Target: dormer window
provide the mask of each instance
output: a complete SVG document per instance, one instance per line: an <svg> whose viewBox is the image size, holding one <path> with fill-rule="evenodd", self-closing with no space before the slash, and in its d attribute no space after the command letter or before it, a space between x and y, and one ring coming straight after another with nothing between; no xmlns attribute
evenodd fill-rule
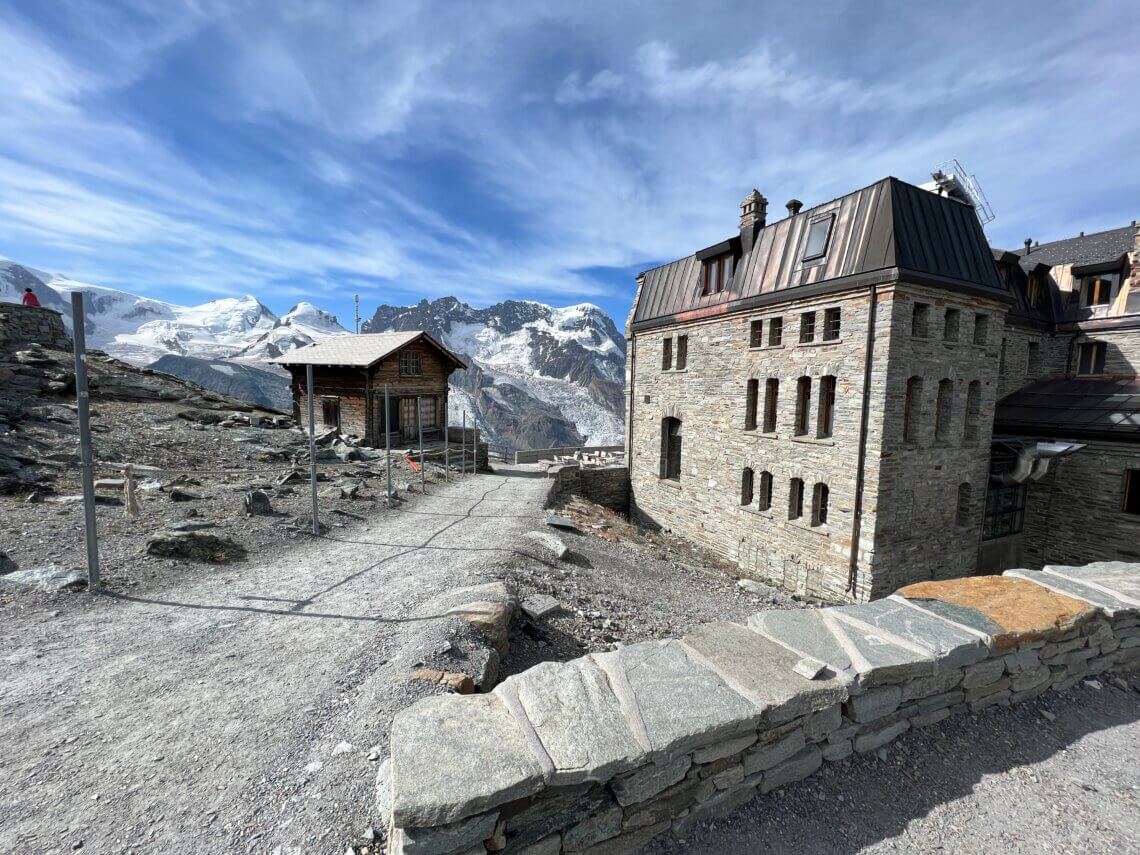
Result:
<svg viewBox="0 0 1140 855"><path fill-rule="evenodd" d="M1031 308L1038 308L1044 288L1044 274L1039 272L1034 272L1029 275L1026 294L1028 303Z"/></svg>
<svg viewBox="0 0 1140 855"><path fill-rule="evenodd" d="M803 261L808 261L820 258L826 255L835 214L828 214L813 221L809 226Z"/></svg>
<svg viewBox="0 0 1140 855"><path fill-rule="evenodd" d="M1118 277L1117 273L1098 273L1082 277L1081 298L1081 305L1085 307L1108 305L1111 300L1113 291Z"/></svg>
<svg viewBox="0 0 1140 855"><path fill-rule="evenodd" d="M733 257L731 253L725 253L720 255L708 258L703 260L701 286L701 295L704 296L715 293L720 293L727 289L732 273L732 263Z"/></svg>

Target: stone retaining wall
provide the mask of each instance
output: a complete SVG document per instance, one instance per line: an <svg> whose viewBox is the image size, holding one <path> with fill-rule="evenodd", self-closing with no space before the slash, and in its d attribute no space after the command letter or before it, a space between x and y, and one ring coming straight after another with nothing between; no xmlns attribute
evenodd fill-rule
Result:
<svg viewBox="0 0 1140 855"><path fill-rule="evenodd" d="M522 464L533 463L545 460L552 460L559 456L570 456L578 452L587 453L598 453L602 452L615 453L624 451L624 446L619 445L611 446L586 446L564 447L553 447L545 449L537 449L519 450L515 452L515 464Z"/></svg>
<svg viewBox="0 0 1140 855"><path fill-rule="evenodd" d="M68 351L72 350L72 343L59 312L48 308L27 306L11 303L0 303L0 350L5 349L15 350L32 343L38 343L47 348Z"/></svg>
<svg viewBox="0 0 1140 855"><path fill-rule="evenodd" d="M551 467L547 472L555 479L549 504L559 504L575 494L623 515L628 513L630 494L629 470L623 465L603 467L583 467L576 462Z"/></svg>
<svg viewBox="0 0 1140 855"><path fill-rule="evenodd" d="M1026 700L1107 670L1132 668L1140 662L1140 564L1105 563L910 585L882 601L821 610L759 612L742 625L722 621L702 626L681 640L649 641L563 663L543 663L502 682L490 695L429 697L397 715L392 728L389 855L480 855L488 851L531 855L631 853L670 828L680 834L703 817L729 812L757 795L809 776L825 763L876 750L911 728L928 726L948 716Z"/></svg>

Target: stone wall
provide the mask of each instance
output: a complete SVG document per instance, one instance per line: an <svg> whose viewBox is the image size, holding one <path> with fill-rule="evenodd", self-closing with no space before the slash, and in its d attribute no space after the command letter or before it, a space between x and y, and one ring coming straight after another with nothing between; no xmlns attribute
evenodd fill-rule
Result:
<svg viewBox="0 0 1140 855"><path fill-rule="evenodd" d="M555 479L551 495L551 503L556 504L566 501L569 497L577 495L621 514L628 513L630 493L629 470L623 465L600 467L582 467L577 461L550 467L549 474Z"/></svg>
<svg viewBox="0 0 1140 855"><path fill-rule="evenodd" d="M462 445L466 445L466 453L470 456L472 446L479 434L476 428L464 428L460 426L449 426L447 431L448 441L452 445L453 465L458 465L459 455ZM476 465L480 471L489 471L489 459L488 444L480 439L475 453Z"/></svg>
<svg viewBox="0 0 1140 855"><path fill-rule="evenodd" d="M481 855L488 851L530 855L631 853L669 829L680 835L700 819L724 813L852 754L874 751L910 729L924 727L953 715L1021 702L1107 670L1133 668L1140 662L1140 564L1107 563L913 585L882 601L833 609L760 612L743 625L721 622L702 626L682 640L644 642L565 663L544 663L508 679L488 695L431 697L400 713L393 722L391 767L382 802L391 813L389 855Z"/></svg>
<svg viewBox="0 0 1140 855"><path fill-rule="evenodd" d="M1000 348L996 349L999 373L997 393L998 400L1038 380L1051 376L1065 376L1065 346L1069 338L1014 323L1006 322L1001 332ZM1036 366L1031 365L1031 346L1036 346Z"/></svg>
<svg viewBox="0 0 1140 855"><path fill-rule="evenodd" d="M37 343L50 349L72 351L72 343L64 325L61 314L49 308L25 306L21 304L0 303L0 349L16 350L31 343Z"/></svg>
<svg viewBox="0 0 1140 855"><path fill-rule="evenodd" d="M624 446L619 445L605 446L553 447L545 449L535 449L519 450L515 452L515 464L525 464L554 459L559 456L571 456L578 452L587 453L597 453L602 452L615 453L624 451Z"/></svg>

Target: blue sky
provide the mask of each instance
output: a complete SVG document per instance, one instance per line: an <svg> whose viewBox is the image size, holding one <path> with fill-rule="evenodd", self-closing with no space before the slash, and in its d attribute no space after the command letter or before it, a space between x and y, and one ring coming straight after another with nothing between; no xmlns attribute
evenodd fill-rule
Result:
<svg viewBox="0 0 1140 855"><path fill-rule="evenodd" d="M307 298L351 323L354 292L366 317L374 306L453 294L481 306L505 298L598 303L622 324L637 271L720 240L736 230L738 201L755 185L769 198L775 216L792 196L812 205L890 175L921 183L935 164L958 157L979 177L997 215L988 235L1003 247L1123 225L1140 216L1139 17L1132 2L943 4L850 2L744 3L377 3L216 0L0 0L0 255L81 279L185 303L251 292L279 313Z"/></svg>

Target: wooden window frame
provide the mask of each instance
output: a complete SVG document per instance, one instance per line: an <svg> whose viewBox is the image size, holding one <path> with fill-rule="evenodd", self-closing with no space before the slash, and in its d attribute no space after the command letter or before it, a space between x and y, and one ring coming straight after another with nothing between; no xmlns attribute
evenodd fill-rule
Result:
<svg viewBox="0 0 1140 855"><path fill-rule="evenodd" d="M1081 307L1086 308L1093 308L1110 305L1112 301L1112 293L1116 285L1116 274L1112 273L1091 274L1081 278Z"/></svg>
<svg viewBox="0 0 1140 855"><path fill-rule="evenodd" d="M811 526L816 527L823 526L827 524L829 506L829 489L828 485L822 482L817 482L813 487L812 509Z"/></svg>
<svg viewBox="0 0 1140 855"><path fill-rule="evenodd" d="M799 344L813 343L815 339L816 315L816 311L808 311L800 314Z"/></svg>
<svg viewBox="0 0 1140 855"><path fill-rule="evenodd" d="M822 341L839 341L841 333L841 311L839 307L833 307L824 310L824 324Z"/></svg>
<svg viewBox="0 0 1140 855"><path fill-rule="evenodd" d="M768 326L768 347L782 346L783 342L783 316L769 319Z"/></svg>
<svg viewBox="0 0 1140 855"><path fill-rule="evenodd" d="M683 420L673 417L666 417L661 420L661 469L660 476L662 480L680 482L682 470L683 436ZM676 446L674 450L674 439Z"/></svg>
<svg viewBox="0 0 1140 855"><path fill-rule="evenodd" d="M731 253L723 253L723 254L702 260L701 283L701 296L707 296L714 293L718 294L728 290L733 274L733 257Z"/></svg>
<svg viewBox="0 0 1140 855"><path fill-rule="evenodd" d="M1107 347L1105 342L1092 340L1078 343L1077 376L1095 376L1104 374L1105 363ZM1090 354L1089 360L1085 358L1086 353Z"/></svg>
<svg viewBox="0 0 1140 855"><path fill-rule="evenodd" d="M760 484L757 499L757 509L763 511L767 511L771 510L773 477L769 471L765 470L760 473Z"/></svg>
<svg viewBox="0 0 1140 855"><path fill-rule="evenodd" d="M399 372L400 376L423 376L423 365L422 352L415 349L406 349L400 352L399 363Z"/></svg>
<svg viewBox="0 0 1140 855"><path fill-rule="evenodd" d="M749 346L752 348L761 348L764 344L764 320L754 320L750 322L749 339Z"/></svg>

